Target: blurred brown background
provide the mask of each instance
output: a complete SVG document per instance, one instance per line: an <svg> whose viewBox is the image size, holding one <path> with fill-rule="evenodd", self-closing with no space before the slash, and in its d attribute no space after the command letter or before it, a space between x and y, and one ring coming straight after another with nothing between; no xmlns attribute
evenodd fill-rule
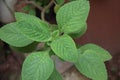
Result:
<svg viewBox="0 0 120 80"><path fill-rule="evenodd" d="M87 32L83 37L78 40L77 41L77 42L82 43L90 42L95 43L100 45L108 50L113 54L115 54L120 53L120 0L90 0L91 6L91 8L88 20L88 28Z"/></svg>

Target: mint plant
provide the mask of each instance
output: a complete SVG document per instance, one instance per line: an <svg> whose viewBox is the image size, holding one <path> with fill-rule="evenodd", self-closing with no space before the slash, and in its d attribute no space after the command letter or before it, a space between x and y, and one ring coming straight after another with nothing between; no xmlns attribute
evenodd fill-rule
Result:
<svg viewBox="0 0 120 80"><path fill-rule="evenodd" d="M62 59L62 60L67 61L73 63L80 72L87 77L93 80L107 80L107 71L104 62L110 60L111 56L108 51L94 44L89 43L78 48L77 48L75 43L73 39L74 38L82 36L85 32L87 27L86 26L86 22L89 12L89 8L90 8L88 0L74 0L72 1L67 3L62 6L57 12L56 16L57 26L56 28L50 26L55 26L52 24L50 24L32 15L18 12L15 13L16 22L11 23L6 25L1 28L0 29L0 39L9 44L9 45L17 48L18 47L22 49L23 48L31 46L36 47L32 45L34 44L32 43L44 43L44 48L41 50L35 51L30 54L25 60L22 67L22 80L62 80L61 76L55 68L54 66L54 62L50 56L55 55ZM60 4L61 2L64 0L61 0Z"/></svg>

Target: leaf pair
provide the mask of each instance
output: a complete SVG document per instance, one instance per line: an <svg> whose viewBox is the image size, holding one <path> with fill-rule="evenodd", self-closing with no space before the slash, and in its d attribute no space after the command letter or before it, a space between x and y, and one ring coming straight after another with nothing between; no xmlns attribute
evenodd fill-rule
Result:
<svg viewBox="0 0 120 80"><path fill-rule="evenodd" d="M83 74L89 78L95 80L107 80L107 73L106 68L104 62L111 59L111 56L107 51L100 47L94 44L87 44L83 46L79 49L80 53L79 51L80 54L77 62L75 65L78 70Z"/></svg>
<svg viewBox="0 0 120 80"><path fill-rule="evenodd" d="M55 54L66 61L72 62L76 62L77 60L78 54L76 46L73 40L70 36L66 35L64 35L56 39L51 43L51 47Z"/></svg>
<svg viewBox="0 0 120 80"><path fill-rule="evenodd" d="M48 24L42 21L38 18L34 16L25 14L23 13L17 13L15 14L17 22L11 23L4 26L0 29L0 39L1 39L7 43L13 46L20 47L26 46L34 41L41 42L45 42L50 40L51 36L51 34Z"/></svg>
<svg viewBox="0 0 120 80"><path fill-rule="evenodd" d="M66 4L62 7L61 7L57 13L57 17L56 17L58 25L59 28L61 32L68 34L72 34L74 35L79 34L79 37L85 33L86 29L86 20L88 16L90 6L89 5L89 1L85 0L75 0L77 1L73 1L67 4Z"/></svg>
<svg viewBox="0 0 120 80"><path fill-rule="evenodd" d="M75 0L77 1L73 1L69 3L68 3L61 7L57 13L57 16L56 16L58 27L60 31L60 33L64 33L64 35L62 35L62 36L58 38L53 41L52 40L51 47L52 49L56 55L65 60L70 62L74 62L75 63L77 61L78 55L77 49L75 44L73 40L70 36L78 37L79 36L83 35L86 30L86 21L89 11L89 1L85 0Z"/></svg>

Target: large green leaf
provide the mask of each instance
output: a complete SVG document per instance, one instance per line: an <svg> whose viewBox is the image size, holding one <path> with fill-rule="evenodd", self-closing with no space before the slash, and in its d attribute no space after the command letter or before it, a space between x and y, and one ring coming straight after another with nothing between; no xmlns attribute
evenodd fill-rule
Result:
<svg viewBox="0 0 120 80"><path fill-rule="evenodd" d="M31 54L25 59L25 60L23 64L22 71L22 80L47 80L52 73L54 69L54 64L52 60L49 56L48 52L36 52Z"/></svg>
<svg viewBox="0 0 120 80"><path fill-rule="evenodd" d="M1 28L0 29L0 39L13 46L20 47L27 46L27 45L32 43L33 41L29 39L21 33L17 27L18 26L17 23L11 23L6 25Z"/></svg>
<svg viewBox="0 0 120 80"><path fill-rule="evenodd" d="M54 70L52 74L49 78L48 80L63 80L62 77L59 72L55 69Z"/></svg>
<svg viewBox="0 0 120 80"><path fill-rule="evenodd" d="M51 36L51 34L48 24L42 21L38 18L34 16L22 13L16 13L16 18L18 22L18 27L17 27L21 32L23 34L30 39L34 41L42 42L46 42L50 40Z"/></svg>
<svg viewBox="0 0 120 80"><path fill-rule="evenodd" d="M74 1L67 3L69 4L66 4L62 7L61 7L57 13L57 18L56 16L57 20L58 26L60 29L62 31L68 34L79 32L84 30L85 26L84 25L86 24L86 20L89 12L89 1L87 0L76 0L78 1Z"/></svg>
<svg viewBox="0 0 120 80"><path fill-rule="evenodd" d="M111 59L112 57L108 51L97 45L93 44L87 44L85 45L81 47L80 46L80 50L84 53L84 51L89 50L95 51L97 55L101 57L102 61L106 61Z"/></svg>
<svg viewBox="0 0 120 80"><path fill-rule="evenodd" d="M85 54L80 55L78 59L78 61L75 65L78 70L83 74L89 78L93 80L107 80L107 72L105 67L105 63L104 65L103 61L100 60L100 56L99 58L95 53L94 55L95 52L91 50L87 50L83 53Z"/></svg>
<svg viewBox="0 0 120 80"><path fill-rule="evenodd" d="M65 34L65 35L62 36L56 39L51 43L51 47L55 54L61 58L67 61L74 62L76 62L78 55L76 46L72 38L69 36Z"/></svg>

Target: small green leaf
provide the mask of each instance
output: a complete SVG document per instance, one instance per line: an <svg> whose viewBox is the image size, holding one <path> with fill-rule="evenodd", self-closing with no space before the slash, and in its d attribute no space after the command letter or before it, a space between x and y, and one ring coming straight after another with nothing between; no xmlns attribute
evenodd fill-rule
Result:
<svg viewBox="0 0 120 80"><path fill-rule="evenodd" d="M48 53L49 52L36 52L31 54L25 59L25 60L23 64L22 71L22 80L47 80L50 76L52 73L54 69L54 64Z"/></svg>
<svg viewBox="0 0 120 80"><path fill-rule="evenodd" d="M22 13L16 13L16 17L18 21L17 24L18 22L18 27L17 27L20 31L20 32L30 39L34 41L41 42L45 42L50 41L51 37L51 34L48 24L42 21L38 18L34 16Z"/></svg>
<svg viewBox="0 0 120 80"><path fill-rule="evenodd" d="M31 6L29 5L26 6L21 9L24 11L29 11L31 8Z"/></svg>
<svg viewBox="0 0 120 80"><path fill-rule="evenodd" d="M107 80L107 72L105 66L105 64L100 60L100 56L99 58L95 53L94 55L95 52L91 50L87 50L83 53L85 54L80 55L78 59L78 61L75 65L78 70L83 74L89 78L93 80Z"/></svg>
<svg viewBox="0 0 120 80"><path fill-rule="evenodd" d="M57 4L61 4L60 5L64 3L64 0L55 0Z"/></svg>
<svg viewBox="0 0 120 80"><path fill-rule="evenodd" d="M93 44L87 44L81 47L80 48L84 54L84 51L89 50L95 51L97 55L101 57L102 61L107 61L111 59L112 57L108 51L97 45Z"/></svg>
<svg viewBox="0 0 120 80"><path fill-rule="evenodd" d="M38 43L36 42L34 42L24 47L18 47L10 46L11 48L17 52L27 53L35 51Z"/></svg>
<svg viewBox="0 0 120 80"><path fill-rule="evenodd" d="M63 80L62 77L59 72L55 69L54 70L52 74L49 78L48 80Z"/></svg>
<svg viewBox="0 0 120 80"><path fill-rule="evenodd" d="M68 0L71 1L77 1L75 0Z"/></svg>
<svg viewBox="0 0 120 80"><path fill-rule="evenodd" d="M50 30L52 32L56 30L58 30L58 26L55 24L49 24Z"/></svg>
<svg viewBox="0 0 120 80"><path fill-rule="evenodd" d="M21 33L17 27L18 26L17 23L11 23L6 25L1 28L0 29L0 39L13 46L17 47L21 47L26 46L32 43L33 41L29 39Z"/></svg>
<svg viewBox="0 0 120 80"><path fill-rule="evenodd" d="M54 7L54 12L57 13L61 6L62 5L57 5L57 3Z"/></svg>
<svg viewBox="0 0 120 80"><path fill-rule="evenodd" d="M27 6L23 7L23 11L27 12L27 13L32 15L36 15L35 8L34 8L30 5L25 5Z"/></svg>
<svg viewBox="0 0 120 80"><path fill-rule="evenodd" d="M59 34L60 36L59 30L55 30L54 32L53 30L52 36L53 40L58 37L59 37Z"/></svg>
<svg viewBox="0 0 120 80"><path fill-rule="evenodd" d="M75 44L72 38L69 36L65 34L65 35L62 36L57 38L51 43L51 47L55 54L61 58L67 61L72 62L76 62L78 55L77 49Z"/></svg>
<svg viewBox="0 0 120 80"><path fill-rule="evenodd" d="M89 12L89 7L90 9L89 5L89 1L87 0L76 0L78 1L74 1L67 3L69 4L66 4L60 8L58 12L57 13L57 18L56 16L57 20L58 26L62 33L63 32L69 34L73 33L77 33L83 31L84 31L85 26L84 25L86 24L86 20Z"/></svg>
<svg viewBox="0 0 120 80"><path fill-rule="evenodd" d="M29 10L29 14L32 15L36 15L36 13L34 9L30 9L32 10Z"/></svg>

